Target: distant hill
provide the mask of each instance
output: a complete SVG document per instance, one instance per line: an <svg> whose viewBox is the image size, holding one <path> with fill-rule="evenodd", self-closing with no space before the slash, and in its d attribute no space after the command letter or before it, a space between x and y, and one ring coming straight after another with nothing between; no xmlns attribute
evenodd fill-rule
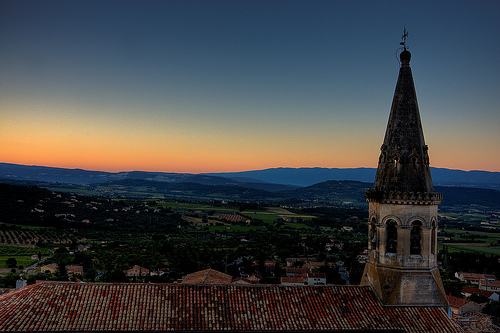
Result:
<svg viewBox="0 0 500 333"><path fill-rule="evenodd" d="M346 169L332 168L322 168L318 167L312 168L286 168L280 167L261 170L257 170L238 172L216 173L208 173L207 175L226 177L228 178L241 177L251 178L265 182L287 184L301 186L307 186L330 180L350 180L370 183L374 182L376 172L376 168L350 168Z"/></svg>
<svg viewBox="0 0 500 333"><path fill-rule="evenodd" d="M4 163L0 163L0 179L20 181L58 183L83 185L98 184L108 182L128 180L144 180L162 183L192 183L205 185L238 186L248 187L272 192L277 191L294 189L299 186L283 184L275 184L254 179L248 178L228 178L212 175L181 173L145 172L141 171L121 172L115 173L99 171L93 171L78 169L71 169L21 165Z"/></svg>
<svg viewBox="0 0 500 333"><path fill-rule="evenodd" d="M218 176L230 178L241 177L251 178L266 182L302 186L306 186L330 180L350 180L371 183L375 182L376 168L316 168L273 168L262 170L257 170L238 172L216 173L209 173L206 175ZM457 186L483 188L500 189L500 172L454 170L443 168L431 168L433 182L435 186Z"/></svg>
<svg viewBox="0 0 500 333"><path fill-rule="evenodd" d="M238 185L230 185L224 184L212 185L190 182L162 182L140 179L125 179L93 184L74 184L52 183L33 181L21 181L5 179L0 179L0 183L39 187L48 189L52 191L69 192L84 195L111 197L148 198L158 198L195 201L219 201L258 202L272 204L311 206L349 206L367 208L368 204L365 199L364 193L373 184L355 181L328 181L304 187L288 187L283 191L283 185L263 184L274 190L270 191L261 188L262 183L242 183ZM482 207L487 210L500 211L500 191L490 189L455 187L450 186L444 187L436 186L435 191L443 193L444 197L440 209L458 207Z"/></svg>
<svg viewBox="0 0 500 333"><path fill-rule="evenodd" d="M188 182L207 185L249 186L246 184L252 184L251 188L273 191L286 190L315 184L331 180L340 181L353 181L373 183L375 178L376 168L276 168L238 172L194 174L134 171L113 173L109 172L84 170L21 165L5 163L0 163L0 178L16 180L38 181L56 183L83 184L91 184L130 179L147 180L166 183L177 183ZM478 188L500 189L500 172L472 171L453 170L441 168L431 168L434 186L456 186Z"/></svg>

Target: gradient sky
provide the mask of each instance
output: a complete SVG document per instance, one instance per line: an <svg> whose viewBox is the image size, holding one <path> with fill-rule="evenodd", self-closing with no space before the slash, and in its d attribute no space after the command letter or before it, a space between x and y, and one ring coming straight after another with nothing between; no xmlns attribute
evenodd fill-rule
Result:
<svg viewBox="0 0 500 333"><path fill-rule="evenodd" d="M407 42L412 55L411 63L431 166L455 169L500 171L500 0L445 1L209 1L2 1L0 5L0 162L109 171L221 172L283 167L376 167L384 135L399 69L396 56L404 24L410 35Z"/></svg>

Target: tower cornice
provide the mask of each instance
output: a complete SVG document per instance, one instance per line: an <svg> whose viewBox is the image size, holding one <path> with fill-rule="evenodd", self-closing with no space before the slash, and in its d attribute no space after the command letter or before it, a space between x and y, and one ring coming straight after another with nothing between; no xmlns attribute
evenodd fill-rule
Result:
<svg viewBox="0 0 500 333"><path fill-rule="evenodd" d="M432 192L423 192L425 193L417 192L398 192L386 191L388 192L373 190L367 190L365 194L366 198L368 202L373 202L391 204L423 205L439 205L441 202L443 197L442 193Z"/></svg>

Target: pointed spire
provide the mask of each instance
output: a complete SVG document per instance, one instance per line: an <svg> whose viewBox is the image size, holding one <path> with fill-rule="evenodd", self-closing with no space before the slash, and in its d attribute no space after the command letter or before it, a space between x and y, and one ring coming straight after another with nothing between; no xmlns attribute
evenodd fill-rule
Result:
<svg viewBox="0 0 500 333"><path fill-rule="evenodd" d="M410 64L411 54L406 48L406 39L408 35L405 28L402 40L403 50L400 55L401 65L384 140L381 150L374 188L384 198L388 198L390 192L394 193L433 193L433 186L430 172L428 155L423 133L417 100Z"/></svg>

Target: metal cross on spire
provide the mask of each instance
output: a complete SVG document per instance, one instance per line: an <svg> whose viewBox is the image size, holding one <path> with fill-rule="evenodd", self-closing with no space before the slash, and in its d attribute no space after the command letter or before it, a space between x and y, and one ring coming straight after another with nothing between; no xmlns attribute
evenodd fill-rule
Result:
<svg viewBox="0 0 500 333"><path fill-rule="evenodd" d="M400 42L400 45L404 46L403 47L404 51L406 51L407 48L406 43L406 39L409 35L405 27L404 26L403 34L401 38L404 41Z"/></svg>

